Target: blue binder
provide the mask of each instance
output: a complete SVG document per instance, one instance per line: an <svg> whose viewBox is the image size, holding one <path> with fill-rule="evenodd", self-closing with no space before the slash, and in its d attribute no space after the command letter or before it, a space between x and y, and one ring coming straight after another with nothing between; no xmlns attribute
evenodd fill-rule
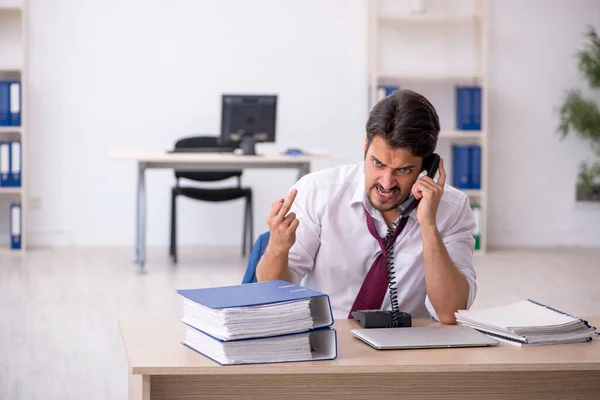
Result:
<svg viewBox="0 0 600 400"><path fill-rule="evenodd" d="M470 175L470 166L469 168L470 160L470 146L460 146L456 145L452 147L453 153L453 187L460 189L469 189L471 180Z"/></svg>
<svg viewBox="0 0 600 400"><path fill-rule="evenodd" d="M0 81L0 126L10 126L10 89L9 82L5 81Z"/></svg>
<svg viewBox="0 0 600 400"><path fill-rule="evenodd" d="M470 87L456 87L456 129L461 130L467 130L471 129L471 123L472 119L471 114L471 104Z"/></svg>
<svg viewBox="0 0 600 400"><path fill-rule="evenodd" d="M469 168L470 172L469 187L471 189L481 189L481 146L471 146L469 149Z"/></svg>
<svg viewBox="0 0 600 400"><path fill-rule="evenodd" d="M11 241L11 249L21 249L21 226L22 222L21 213L21 205L17 203L13 203L10 207L11 210L10 215L10 225L11 235L10 233Z"/></svg>
<svg viewBox="0 0 600 400"><path fill-rule="evenodd" d="M456 129L461 130L481 130L481 121L482 117L481 112L481 87L477 86L456 86Z"/></svg>
<svg viewBox="0 0 600 400"><path fill-rule="evenodd" d="M471 130L481 130L481 123L482 117L481 113L482 103L482 91L481 87L471 87L472 103L472 119Z"/></svg>
<svg viewBox="0 0 600 400"><path fill-rule="evenodd" d="M328 326L333 325L333 316L329 300L329 296L323 293L284 281L280 280L211 288L177 290L177 293L190 300L209 308L217 309L254 306L260 305L280 303L297 300L320 298L328 303L329 309L329 317L326 322L315 327Z"/></svg>
<svg viewBox="0 0 600 400"><path fill-rule="evenodd" d="M399 89L399 87L398 86L390 85L380 85L378 86L377 95L377 99L375 100L379 101L389 96Z"/></svg>
<svg viewBox="0 0 600 400"><path fill-rule="evenodd" d="M188 331L182 344L186 347L216 362L221 365L250 364L256 364L329 360L336 359L338 354L337 347L337 334L336 330L330 327L317 329L309 331L271 337L264 337L248 339L228 341L220 340L211 336L200 330L188 325ZM220 353L228 353L227 346L236 346L243 342L245 351L252 352L254 346L267 345L273 341L279 341L289 339L293 340L297 337L307 335L311 345L311 356L308 358L291 358L287 357L276 360L267 360L254 352L255 359L243 361L239 360L228 360L224 357L219 359L218 355ZM214 348L221 349L219 352L214 352Z"/></svg>
<svg viewBox="0 0 600 400"><path fill-rule="evenodd" d="M185 311L181 321L188 326L185 339L182 344L222 365L282 362L294 362L333 359L337 357L337 340L336 331L332 328L333 318L329 295L281 280L270 281L212 288L179 290L176 292L188 300L187 307L193 302L202 306ZM300 329L297 323L285 323L279 326L277 333L273 333L273 318L277 318L276 314L264 316L259 311L253 312L252 307L277 304L285 305L293 301L309 300L312 321ZM305 341L307 336L312 348L310 357L296 359L281 355L261 356L260 346L268 346L272 343L278 343L284 347L299 339ZM231 328L231 314L219 314L219 317L209 315L214 310L233 310L244 307L236 317L233 326L237 327L236 335L227 335L214 326L223 327L229 320ZM239 326L245 326L246 318L254 322L254 330L240 332ZM227 348L236 350L238 356L243 352L245 361L232 357ZM225 317L229 315L225 322L217 322Z"/></svg>
<svg viewBox="0 0 600 400"><path fill-rule="evenodd" d="M10 120L9 125L14 126L21 126L21 81L13 81L8 84L10 84L10 105L9 116Z"/></svg>

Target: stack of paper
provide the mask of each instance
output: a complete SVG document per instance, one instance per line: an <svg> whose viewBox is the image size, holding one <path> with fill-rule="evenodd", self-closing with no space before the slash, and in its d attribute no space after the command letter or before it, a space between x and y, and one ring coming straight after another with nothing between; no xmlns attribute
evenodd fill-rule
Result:
<svg viewBox="0 0 600 400"><path fill-rule="evenodd" d="M241 285L203 289L178 290L183 297L183 316L181 321L188 326L185 339L183 344L222 364L264 363L329 359L335 358L337 354L337 341L335 331L331 328L333 317L328 295L282 281L273 281Z"/></svg>
<svg viewBox="0 0 600 400"><path fill-rule="evenodd" d="M272 336L289 333L306 331L314 327L313 318L310 311L310 303L309 299L273 304L258 305L253 307L240 307L213 309L188 299L184 299L184 305L182 322L192 326L222 340L231 340L267 336Z"/></svg>
<svg viewBox="0 0 600 400"><path fill-rule="evenodd" d="M590 341L597 335L595 327L589 325L586 321L529 299L505 306L471 310L459 310L455 315L458 323L471 327L509 343L526 346L531 345L547 345Z"/></svg>
<svg viewBox="0 0 600 400"><path fill-rule="evenodd" d="M223 365L229 364L265 363L303 361L334 358L333 348L328 343L335 337L332 330L315 331L310 333L305 333L282 336L236 341L216 341L211 337L195 329L187 329L184 345L190 347ZM320 342L322 348L317 348ZM313 344L318 344L314 349Z"/></svg>

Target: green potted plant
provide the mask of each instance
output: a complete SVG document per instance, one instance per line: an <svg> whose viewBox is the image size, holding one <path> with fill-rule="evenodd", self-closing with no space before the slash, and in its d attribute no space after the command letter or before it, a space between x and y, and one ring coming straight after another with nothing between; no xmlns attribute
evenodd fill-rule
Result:
<svg viewBox="0 0 600 400"><path fill-rule="evenodd" d="M563 103L559 109L560 121L558 131L563 139L572 132L578 134L580 138L589 141L598 159L600 159L600 111L597 104L592 100L585 98L580 89L571 89L567 93ZM588 27L586 34L586 42L583 48L576 53L578 71L585 77L591 89L600 89L600 39L593 27ZM585 161L581 162L577 182L576 197L578 201L600 201L600 162L597 160L589 164Z"/></svg>

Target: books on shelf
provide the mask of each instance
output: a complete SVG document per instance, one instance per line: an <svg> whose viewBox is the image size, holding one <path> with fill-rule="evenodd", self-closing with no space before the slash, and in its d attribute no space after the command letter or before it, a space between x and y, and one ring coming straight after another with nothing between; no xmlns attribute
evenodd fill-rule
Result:
<svg viewBox="0 0 600 400"><path fill-rule="evenodd" d="M455 315L458 323L471 327L505 342L521 346L532 346L584 342L590 341L598 335L594 326L590 326L587 321L530 299L526 299L509 305L481 309L459 310Z"/></svg>
<svg viewBox="0 0 600 400"><path fill-rule="evenodd" d="M481 130L482 116L481 117L482 103L482 90L480 86L456 86L456 129L461 130Z"/></svg>
<svg viewBox="0 0 600 400"><path fill-rule="evenodd" d="M481 147L478 145L454 145L452 147L453 171L453 186L460 189L473 189L477 190L481 189Z"/></svg>
<svg viewBox="0 0 600 400"><path fill-rule="evenodd" d="M329 297L325 294L283 281L271 281L213 288L178 290L177 293L183 297L183 316L180 320L188 326L183 344L223 365L239 364L323 360L337 358L337 344L336 331L332 328L333 318Z"/></svg>
<svg viewBox="0 0 600 400"><path fill-rule="evenodd" d="M399 89L399 87L394 85L379 85L377 91L377 97L375 102L378 102L389 96Z"/></svg>
<svg viewBox="0 0 600 400"><path fill-rule="evenodd" d="M13 80L11 81L0 81L0 126L21 126L21 82Z"/></svg>
<svg viewBox="0 0 600 400"><path fill-rule="evenodd" d="M0 187L21 187L21 159L22 154L20 141L0 141Z"/></svg>

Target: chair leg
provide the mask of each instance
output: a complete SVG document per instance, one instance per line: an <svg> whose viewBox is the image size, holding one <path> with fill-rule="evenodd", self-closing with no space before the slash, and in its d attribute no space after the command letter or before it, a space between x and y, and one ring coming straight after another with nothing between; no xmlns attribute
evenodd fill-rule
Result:
<svg viewBox="0 0 600 400"><path fill-rule="evenodd" d="M176 194L173 189L171 199L171 221L170 244L170 254L174 263L177 263L176 234L177 232L176 215L177 215L176 210Z"/></svg>
<svg viewBox="0 0 600 400"><path fill-rule="evenodd" d="M242 251L242 256L246 256L247 233L248 229L248 198L246 198L244 214L243 234Z"/></svg>
<svg viewBox="0 0 600 400"><path fill-rule="evenodd" d="M250 252L254 242L253 225L253 206L252 195L250 195L249 200L249 244L248 248Z"/></svg>

